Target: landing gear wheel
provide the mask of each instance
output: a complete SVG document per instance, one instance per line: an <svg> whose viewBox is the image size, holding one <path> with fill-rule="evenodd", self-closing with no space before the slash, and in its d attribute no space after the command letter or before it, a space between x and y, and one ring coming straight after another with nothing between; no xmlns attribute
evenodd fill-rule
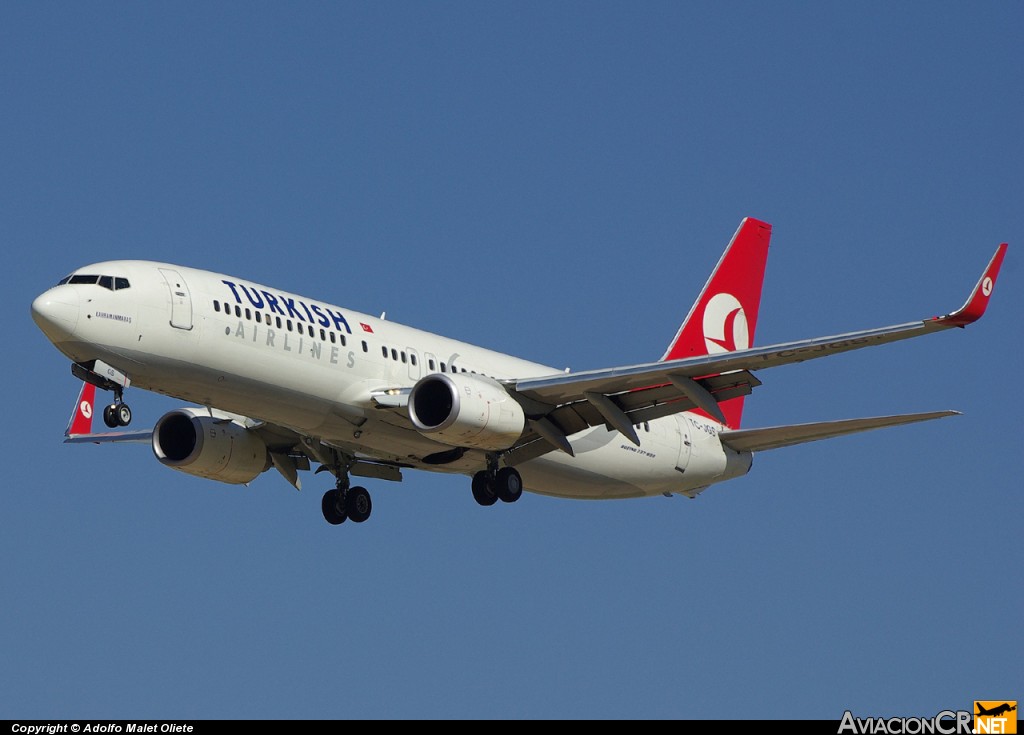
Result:
<svg viewBox="0 0 1024 735"><path fill-rule="evenodd" d="M498 500L498 496L495 492L490 481L490 474L484 471L476 473L472 479L472 494L477 503L482 506L490 506L495 504Z"/></svg>
<svg viewBox="0 0 1024 735"><path fill-rule="evenodd" d="M337 489L332 489L324 493L322 500L322 510L325 520L332 525L339 525L345 521L347 517L346 512L339 507L341 499L341 491Z"/></svg>
<svg viewBox="0 0 1024 735"><path fill-rule="evenodd" d="M349 519L355 523L361 523L365 521L370 517L372 506L370 495L365 488L357 486L349 489L346 495L345 504L347 514Z"/></svg>
<svg viewBox="0 0 1024 735"><path fill-rule="evenodd" d="M520 475L516 469L509 467L498 469L493 484L494 491L499 499L506 503L514 503L521 497L523 490L522 480Z"/></svg>
<svg viewBox="0 0 1024 735"><path fill-rule="evenodd" d="M122 427L127 426L131 423L132 418L132 414L131 410L127 404L121 403L116 406L114 413L117 424Z"/></svg>
<svg viewBox="0 0 1024 735"><path fill-rule="evenodd" d="M116 414L117 406L115 405L109 405L103 409L103 419L106 426L113 429L118 427L118 419Z"/></svg>

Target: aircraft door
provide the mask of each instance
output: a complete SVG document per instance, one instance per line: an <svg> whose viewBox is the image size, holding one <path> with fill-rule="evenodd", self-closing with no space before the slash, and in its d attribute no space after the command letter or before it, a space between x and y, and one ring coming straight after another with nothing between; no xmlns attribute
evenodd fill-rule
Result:
<svg viewBox="0 0 1024 735"><path fill-rule="evenodd" d="M193 326L192 315L192 305L190 293L186 283L179 273L175 270L160 268L160 272L169 288L171 301L171 308L170 323L172 327L185 330L191 330Z"/></svg>
<svg viewBox="0 0 1024 735"><path fill-rule="evenodd" d="M416 351L410 347L406 350L409 356L408 369L408 374L410 379L414 381L418 380L421 375L421 371L422 367Z"/></svg>
<svg viewBox="0 0 1024 735"><path fill-rule="evenodd" d="M689 464L692 447L692 427L684 414L677 414L675 417L675 436L678 447L678 457L676 466L678 469L685 470Z"/></svg>

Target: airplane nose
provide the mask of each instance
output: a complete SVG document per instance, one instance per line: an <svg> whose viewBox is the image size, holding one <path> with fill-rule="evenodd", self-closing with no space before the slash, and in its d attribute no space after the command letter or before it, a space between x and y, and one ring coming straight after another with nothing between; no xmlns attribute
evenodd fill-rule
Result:
<svg viewBox="0 0 1024 735"><path fill-rule="evenodd" d="M80 300L76 289L68 286L58 286L43 293L33 301L31 309L33 318L37 325L52 342L59 342L68 340L74 332L79 318L80 306Z"/></svg>

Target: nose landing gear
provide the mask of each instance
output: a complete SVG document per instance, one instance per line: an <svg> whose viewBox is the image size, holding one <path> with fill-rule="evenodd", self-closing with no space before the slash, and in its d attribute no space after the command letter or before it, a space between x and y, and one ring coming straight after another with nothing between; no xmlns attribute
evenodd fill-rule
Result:
<svg viewBox="0 0 1024 735"><path fill-rule="evenodd" d="M73 363L71 369L73 375L83 381L104 390L114 391L115 401L110 405L104 408L103 415L104 423L110 428L115 428L128 426L132 419L132 412L128 405L123 402L123 392L129 386L131 382L126 374L99 360L95 360L84 363Z"/></svg>
<svg viewBox="0 0 1024 735"><path fill-rule="evenodd" d="M104 423L110 428L124 427L129 425L132 419L132 413L130 407L122 401L119 393L116 402L104 408L103 415Z"/></svg>

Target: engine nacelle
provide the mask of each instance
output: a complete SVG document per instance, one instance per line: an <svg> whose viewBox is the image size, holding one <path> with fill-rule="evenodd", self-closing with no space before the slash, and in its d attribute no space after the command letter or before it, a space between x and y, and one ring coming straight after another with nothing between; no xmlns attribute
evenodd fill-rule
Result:
<svg viewBox="0 0 1024 735"><path fill-rule="evenodd" d="M271 463L265 443L251 431L230 419L210 417L207 412L197 409L179 409L165 414L156 424L152 438L153 451L162 464L186 473L231 484L242 484L250 482L269 467Z"/></svg>
<svg viewBox="0 0 1024 735"><path fill-rule="evenodd" d="M442 373L428 375L419 380L410 393L408 407L411 421L420 432L438 441L454 446L493 450L508 449L520 437L525 427L526 419L523 409L498 382L480 375L463 373L451 374Z"/></svg>

